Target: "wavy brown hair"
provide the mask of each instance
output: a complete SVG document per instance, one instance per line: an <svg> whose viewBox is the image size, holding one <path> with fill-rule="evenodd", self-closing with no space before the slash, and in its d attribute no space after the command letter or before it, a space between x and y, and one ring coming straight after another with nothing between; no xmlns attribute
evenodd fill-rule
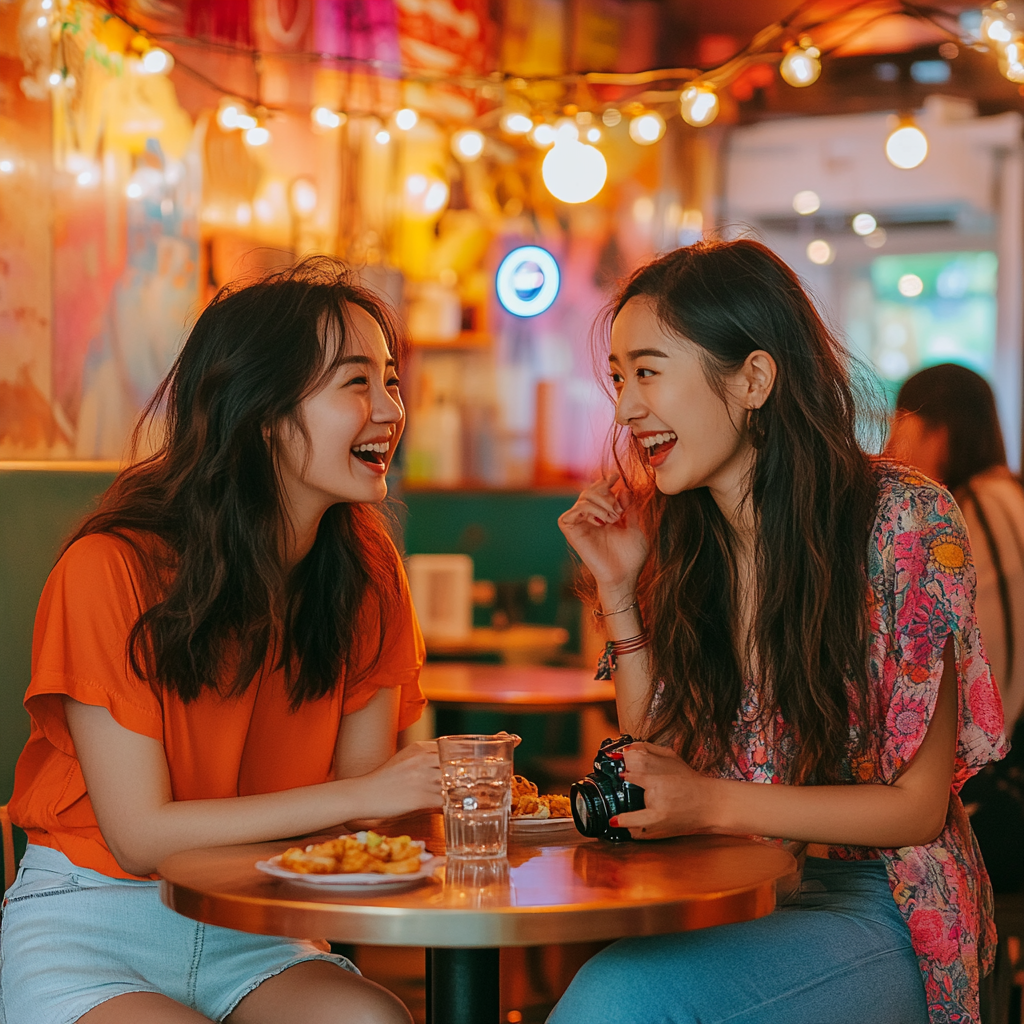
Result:
<svg viewBox="0 0 1024 1024"><path fill-rule="evenodd" d="M163 441L156 453L126 468L70 542L92 533L116 534L130 544L154 596L130 633L127 655L136 674L190 702L227 678L229 692L240 695L257 676L270 654L285 668L293 707L326 696L354 669L369 670L382 654L385 627L397 606L401 589L399 562L383 509L370 505L337 503L323 515L311 551L291 571L283 564L281 537L286 524L274 450L281 427L290 422L309 439L298 413L300 402L328 382L347 352L346 305L360 306L378 322L398 366L406 347L391 310L333 259L318 256L254 282L223 288L199 316L171 370L148 405L132 442L136 451L147 425L164 412Z"/></svg>
<svg viewBox="0 0 1024 1024"><path fill-rule="evenodd" d="M750 664L757 665L760 712L766 723L780 710L795 739L788 782L839 783L850 756L851 713L861 747L869 740L871 718L868 676L868 587L865 561L877 498L874 473L855 435L855 405L844 350L817 313L793 271L765 246L746 239L728 242L703 242L671 252L634 272L613 305L609 322L634 298L650 301L663 325L698 346L708 383L724 396L723 379L757 349L770 353L779 368L773 391L756 415L759 438L748 493L756 524L756 606L749 640ZM660 492L638 442L630 438L623 474L639 502L651 549L640 578L639 599L650 637L653 679L665 681L661 696L650 702L651 736L673 742L685 760L703 769L730 761L731 739L744 691L744 671L736 646L738 584L731 528L706 487L669 496Z"/></svg>

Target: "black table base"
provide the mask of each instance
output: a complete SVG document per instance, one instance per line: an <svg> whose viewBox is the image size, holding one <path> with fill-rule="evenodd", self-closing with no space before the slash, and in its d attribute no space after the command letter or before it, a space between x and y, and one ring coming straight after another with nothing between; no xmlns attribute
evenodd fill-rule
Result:
<svg viewBox="0 0 1024 1024"><path fill-rule="evenodd" d="M426 953L426 1024L499 1024L500 1008L500 983L499 950L495 948L427 948Z"/></svg>

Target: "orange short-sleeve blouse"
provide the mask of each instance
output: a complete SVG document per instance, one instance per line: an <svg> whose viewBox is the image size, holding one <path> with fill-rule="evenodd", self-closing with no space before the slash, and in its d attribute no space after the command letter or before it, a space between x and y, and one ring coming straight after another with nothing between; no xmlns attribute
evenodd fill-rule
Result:
<svg viewBox="0 0 1024 1024"><path fill-rule="evenodd" d="M284 670L268 663L242 696L222 696L211 688L189 704L139 678L132 670L126 653L129 632L146 606L138 561L129 543L110 535L94 533L72 544L51 572L43 591L35 620L31 680L24 702L31 719L31 735L18 761L10 812L13 821L26 831L29 842L58 849L76 864L115 877L132 878L115 861L100 833L64 714L63 697L107 708L119 725L163 743L175 800L212 799L278 791L330 781L341 718L365 707L381 687L401 687L400 730L417 720L425 703L418 681L425 649L397 554L403 593L398 616L385 624L385 642L379 662L369 673L355 673L355 683L339 685L333 694L290 710ZM376 614L364 613L359 635L376 636Z"/></svg>

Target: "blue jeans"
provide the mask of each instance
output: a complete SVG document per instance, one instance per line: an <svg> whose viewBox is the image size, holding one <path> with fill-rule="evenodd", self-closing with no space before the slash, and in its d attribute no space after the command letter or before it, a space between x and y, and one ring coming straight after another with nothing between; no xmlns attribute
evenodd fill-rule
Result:
<svg viewBox="0 0 1024 1024"><path fill-rule="evenodd" d="M843 862L808 857L800 890L770 915L757 920L690 932L619 940L586 963L548 1019L549 1024L865 1024L928 1024L923 982L907 927L893 900L883 864L878 861Z"/></svg>

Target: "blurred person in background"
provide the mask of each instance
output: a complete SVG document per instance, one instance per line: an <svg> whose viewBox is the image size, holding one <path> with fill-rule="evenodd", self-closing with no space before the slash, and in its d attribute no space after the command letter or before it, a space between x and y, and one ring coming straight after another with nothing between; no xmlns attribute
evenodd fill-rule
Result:
<svg viewBox="0 0 1024 1024"><path fill-rule="evenodd" d="M1008 465L992 387L978 374L960 365L942 364L924 369L909 378L900 389L886 454L913 466L950 489L960 506L968 529L977 575L976 611L986 652L1002 696L1007 735L1014 738L1012 753L1003 761L989 766L966 784L962 793L996 891L1013 891L1024 885L1024 797L1021 790L1024 731L1019 727L1024 707L1024 486Z"/></svg>

